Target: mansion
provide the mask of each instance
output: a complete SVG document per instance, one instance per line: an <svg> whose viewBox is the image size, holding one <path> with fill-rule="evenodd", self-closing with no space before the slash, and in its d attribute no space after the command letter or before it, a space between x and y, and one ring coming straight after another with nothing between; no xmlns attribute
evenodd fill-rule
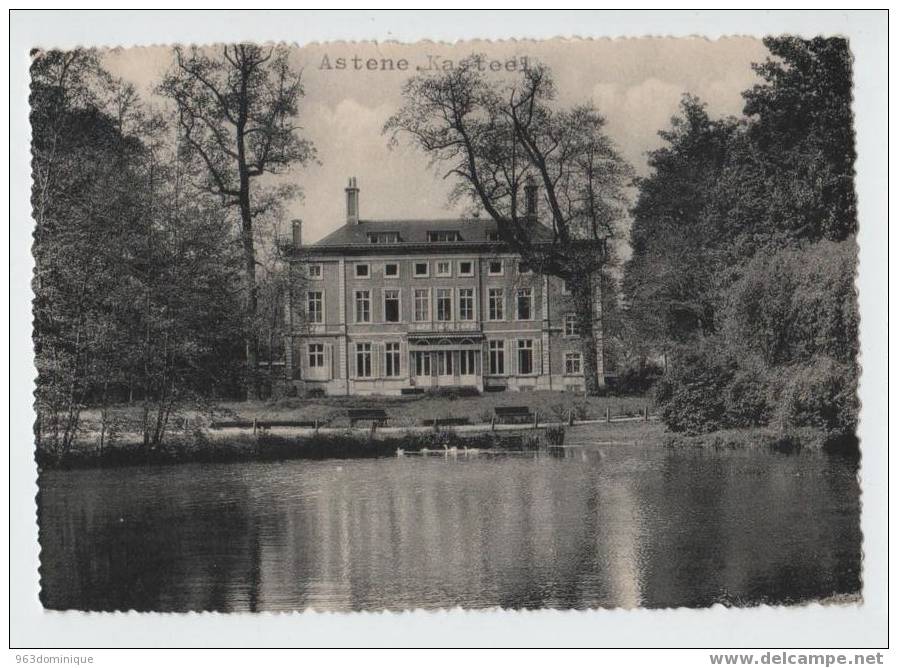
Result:
<svg viewBox="0 0 898 668"><path fill-rule="evenodd" d="M483 391L550 389L578 391L585 387L576 308L561 279L534 273L499 238L496 222L488 219L424 220L363 220L359 218L359 190L353 177L346 189L346 224L315 244L302 247L301 222L294 221L291 268L294 284L292 303L287 304L286 372L288 381L307 390L321 387L327 395L400 394L452 387L468 387ZM526 196L527 208L534 221L533 235L551 240L551 230L536 222L536 187L531 185ZM600 353L599 378L604 378Z"/></svg>

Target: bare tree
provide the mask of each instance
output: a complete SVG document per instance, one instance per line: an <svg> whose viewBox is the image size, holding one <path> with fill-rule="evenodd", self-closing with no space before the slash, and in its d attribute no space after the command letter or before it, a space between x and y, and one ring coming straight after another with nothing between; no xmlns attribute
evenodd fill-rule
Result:
<svg viewBox="0 0 898 668"><path fill-rule="evenodd" d="M295 164L304 165L315 159L315 147L310 141L300 138L296 121L299 99L304 95L300 72L290 67L287 48L238 44L225 46L215 51L193 48L187 50L175 48L174 65L161 86L160 91L176 102L185 151L205 167L205 189L221 197L226 206L235 208L239 212L240 234L244 259L247 327L246 343L247 393L258 397L258 341L254 333L258 307L256 272L257 256L253 222L266 212L272 202L296 195L294 186L278 186L278 197L270 197L273 186L261 179L265 176L282 173Z"/></svg>
<svg viewBox="0 0 898 668"><path fill-rule="evenodd" d="M508 83L488 80L482 66L483 56L474 55L460 62L456 68L433 75L416 75L403 86L404 105L383 127L394 145L404 134L431 156L433 163L445 168L446 176L456 179L454 199L469 199L497 222L501 237L537 271L565 279L577 302L584 357L584 370L587 392L596 394L605 380L599 372L602 346L601 317L601 271L609 260L608 240L626 212L626 187L633 173L604 132L605 120L590 103L560 110L555 103L555 90L550 71L542 65L526 69L518 80ZM551 240L540 234L533 203L524 201L533 184L541 186L543 206L547 208Z"/></svg>

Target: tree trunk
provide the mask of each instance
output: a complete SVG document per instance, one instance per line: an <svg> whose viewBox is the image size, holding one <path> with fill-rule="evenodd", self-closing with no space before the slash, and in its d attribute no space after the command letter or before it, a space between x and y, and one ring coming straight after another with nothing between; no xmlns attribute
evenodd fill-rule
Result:
<svg viewBox="0 0 898 668"><path fill-rule="evenodd" d="M573 295L578 317L577 322L581 339L583 358L583 369L586 393L591 396L597 396L605 388L604 373L604 343L601 307L601 285L599 276L595 274L578 275L568 281Z"/></svg>
<svg viewBox="0 0 898 668"><path fill-rule="evenodd" d="M245 140L245 126L247 115L246 73L244 73L241 90L240 110L236 136L239 183L239 206L241 218L241 236L244 258L247 299L246 308L249 328L246 340L246 388L247 398L259 399L258 364L258 338L256 334L256 324L258 304L256 277L256 263L253 233L253 222L250 195L250 176L247 164Z"/></svg>

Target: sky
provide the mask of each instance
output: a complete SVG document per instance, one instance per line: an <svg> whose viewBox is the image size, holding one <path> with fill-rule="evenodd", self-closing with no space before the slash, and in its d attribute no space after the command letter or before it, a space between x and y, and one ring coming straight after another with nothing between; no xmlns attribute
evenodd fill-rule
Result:
<svg viewBox="0 0 898 668"><path fill-rule="evenodd" d="M314 242L345 223L344 189L350 176L356 176L360 190L360 211L362 219L451 218L463 213L449 206L447 197L451 184L421 151L405 143L391 150L381 128L401 104L401 84L418 69L479 52L503 65L513 58L548 64L555 77L559 105L565 106L592 101L607 120L606 131L639 175L647 174L646 153L662 144L657 131L668 127L683 94L690 93L705 101L712 116L738 115L742 108L741 92L757 82L750 63L763 61L769 53L758 38L727 38L714 41L696 37L480 42L396 44L367 42L315 44L292 49L291 62L302 70L305 94L300 103L299 122L304 136L316 144L320 163L294 169L288 177L300 186L304 195L286 205L287 218L302 218L305 242ZM162 103L153 90L171 64L171 51L165 47L142 47L109 51L103 62L112 73L134 83L152 103ZM392 59L393 71L381 67L381 59ZM376 70L367 69L369 57L376 59ZM409 62L405 71L398 70L400 58ZM345 59L346 69L337 69L339 58ZM516 75L503 72L494 76L508 78Z"/></svg>

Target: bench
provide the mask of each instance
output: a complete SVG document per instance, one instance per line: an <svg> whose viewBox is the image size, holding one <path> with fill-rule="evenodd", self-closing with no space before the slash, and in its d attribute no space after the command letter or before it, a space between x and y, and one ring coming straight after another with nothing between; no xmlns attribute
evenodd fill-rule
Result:
<svg viewBox="0 0 898 668"><path fill-rule="evenodd" d="M376 424L381 425L385 423L388 418L386 412L381 409L350 409L346 412L350 422L350 427L354 427L357 421L370 421Z"/></svg>
<svg viewBox="0 0 898 668"><path fill-rule="evenodd" d="M532 421L534 417L528 406L497 406L494 409L496 420L501 423L519 423Z"/></svg>
<svg viewBox="0 0 898 668"><path fill-rule="evenodd" d="M458 426L470 424L470 419L466 417L444 417L442 418L426 418L421 420L420 423L423 426Z"/></svg>

